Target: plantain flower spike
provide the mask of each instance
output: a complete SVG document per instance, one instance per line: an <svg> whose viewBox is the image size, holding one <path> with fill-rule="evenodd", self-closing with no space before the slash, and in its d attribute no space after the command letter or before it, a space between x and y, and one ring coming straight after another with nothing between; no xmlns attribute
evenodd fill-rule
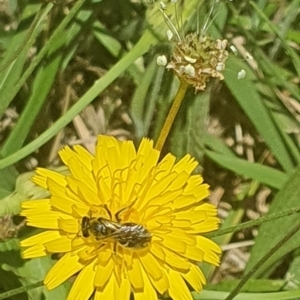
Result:
<svg viewBox="0 0 300 300"><path fill-rule="evenodd" d="M224 79L222 72L225 68L225 62L228 57L228 53L226 49L227 43L226 39L223 40L219 39L215 40L206 34L200 36L196 33L190 33L183 40L179 40L175 45L171 59L165 68L172 69L182 82L184 81L194 87L196 92L205 90L207 82L212 78L216 78L220 80Z"/></svg>
<svg viewBox="0 0 300 300"><path fill-rule="evenodd" d="M216 1L211 8L206 21L201 31L197 29L197 32L191 33L182 38L178 32L172 21L166 13L166 8L161 6L159 11L163 14L165 22L168 26L176 38L176 40L171 57L171 59L166 66L167 69L171 69L180 80L194 87L196 92L205 90L206 84L212 77L221 80L225 79L222 72L225 68L225 62L228 58L227 43L227 39L214 39L208 34L206 32L210 18L213 13Z"/></svg>

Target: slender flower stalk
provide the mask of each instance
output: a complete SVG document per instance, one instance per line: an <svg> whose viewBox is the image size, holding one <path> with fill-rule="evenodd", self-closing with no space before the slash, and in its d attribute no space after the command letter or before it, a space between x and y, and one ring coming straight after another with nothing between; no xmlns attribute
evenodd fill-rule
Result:
<svg viewBox="0 0 300 300"><path fill-rule="evenodd" d="M216 207L204 201L210 191L200 175L190 175L198 163L189 155L176 162L176 158L170 153L160 160L160 152L153 148L153 142L144 138L136 151L132 141L121 142L112 137L99 136L94 157L81 146L65 147L59 153L62 160L69 170L68 174L39 168L32 179L34 183L48 190L52 196L48 198L23 202L21 215L26 216L28 226L44 229L44 231L22 241L21 246L25 248L22 256L27 259L58 253L60 258L46 276L44 283L48 289L53 289L75 275L77 275L67 300L86 300L93 296L95 300L104 299L129 300L132 294L136 300L156 300L165 294L175 300L192 299L188 286L195 291L201 291L206 281L198 263L205 262L218 266L221 248L203 235L217 229L219 224Z"/></svg>
<svg viewBox="0 0 300 300"><path fill-rule="evenodd" d="M164 124L157 142L155 148L161 151L180 107L189 84L195 88L195 92L204 91L206 88L207 83L212 77L223 81L224 77L221 72L225 69L225 62L228 56L228 52L226 50L227 40L214 39L205 33L207 26L208 18L201 33L191 33L182 38L165 12L166 7L161 2L161 6L160 10L163 15L166 22L170 29L167 34L171 39L174 33L178 40L174 44L170 61L167 63L165 56L160 56L158 61L160 65L166 66L166 68L173 71L180 81L180 85L173 103ZM210 17L214 9L214 4L209 14Z"/></svg>
<svg viewBox="0 0 300 300"><path fill-rule="evenodd" d="M164 123L163 127L161 131L158 139L156 143L155 148L160 151L161 151L165 142L170 131L176 116L178 112L185 95L188 85L185 81L180 81L180 86L178 90L172 105L170 109L167 117Z"/></svg>

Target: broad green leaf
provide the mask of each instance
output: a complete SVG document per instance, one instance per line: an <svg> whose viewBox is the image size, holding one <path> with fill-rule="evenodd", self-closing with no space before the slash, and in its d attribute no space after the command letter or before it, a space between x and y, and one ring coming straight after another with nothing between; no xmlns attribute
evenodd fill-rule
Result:
<svg viewBox="0 0 300 300"><path fill-rule="evenodd" d="M0 216L8 215L16 215L20 213L21 206L21 202L32 199L41 199L46 198L50 195L48 191L38 186L31 181L31 177L33 176L35 172L28 172L22 174L17 178L14 191L1 200L0 201ZM69 170L64 166L53 169L62 174L69 174Z"/></svg>
<svg viewBox="0 0 300 300"><path fill-rule="evenodd" d="M0 200L0 216L9 215L16 215L20 213L21 207L21 202L30 199L35 199L44 198L48 196L49 192L38 186L33 183L30 179L33 176L34 172L30 172L20 175L17 180L15 191Z"/></svg>
<svg viewBox="0 0 300 300"><path fill-rule="evenodd" d="M251 251L251 255L245 271L246 273L275 245L292 229L299 220L299 214L295 214L284 218L274 220L261 225L253 247ZM295 207L299 207L300 191L299 187L300 185L300 166L294 173L290 175L286 183L275 197L271 205L268 213L271 214ZM283 247L281 248L266 261L255 274L255 278L259 276L275 263L288 253L299 247L300 243L300 232L294 235L291 239L287 241Z"/></svg>
<svg viewBox="0 0 300 300"><path fill-rule="evenodd" d="M53 260L49 257L45 257L39 258L23 261L20 255L20 251L15 251L19 249L19 244L17 239L12 239L7 241L0 244L0 255L4 258L0 260L1 264L1 269L7 272L11 272L16 276L23 286L26 286L38 282L43 281L47 273L54 264ZM52 291L47 291L45 287L41 287L29 290L28 293L30 299L43 299L47 300L66 299L70 285L71 284L65 283Z"/></svg>
<svg viewBox="0 0 300 300"><path fill-rule="evenodd" d="M226 156L226 155L207 150L206 149L205 153L209 158L221 166L247 178L251 178L276 189L281 189L286 182L287 182L288 176L284 173L275 169L268 167L258 163L252 163L242 159L232 156Z"/></svg>

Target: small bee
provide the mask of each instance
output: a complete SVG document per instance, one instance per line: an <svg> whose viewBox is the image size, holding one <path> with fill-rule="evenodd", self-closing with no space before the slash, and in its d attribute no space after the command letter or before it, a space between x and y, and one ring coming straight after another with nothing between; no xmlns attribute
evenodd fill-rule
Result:
<svg viewBox="0 0 300 300"><path fill-rule="evenodd" d="M112 235L112 233L120 229L120 224L117 223L106 219L104 218L92 218L85 216L82 220L81 225L82 233L83 237L89 237L90 235L95 236L96 240L100 240Z"/></svg>
<svg viewBox="0 0 300 300"><path fill-rule="evenodd" d="M115 240L123 246L125 247L132 248L142 248L146 247L151 240L152 237L150 232L144 227L141 225L135 223L129 222L127 223L121 224L121 225L120 229L119 229L111 235Z"/></svg>
<svg viewBox="0 0 300 300"><path fill-rule="evenodd" d="M100 217L101 218L95 218L84 216L81 223L81 229L83 237L88 238L86 237L93 236L97 241L108 239L110 238L113 239L121 245L125 247L132 248L145 248L150 241L152 237L149 231L143 226L135 223L129 222L121 224L119 216L121 211L125 210L123 209L116 214L116 218L117 222ZM112 215L105 206L105 208L110 216Z"/></svg>

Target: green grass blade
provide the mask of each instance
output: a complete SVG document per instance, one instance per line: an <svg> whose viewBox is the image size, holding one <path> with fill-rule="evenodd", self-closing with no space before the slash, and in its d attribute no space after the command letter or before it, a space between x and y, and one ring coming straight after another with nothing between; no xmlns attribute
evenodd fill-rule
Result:
<svg viewBox="0 0 300 300"><path fill-rule="evenodd" d="M246 274L262 257L272 247L278 243L285 235L299 220L299 215L295 214L290 216L268 222L261 225L258 235L255 240L255 244L252 249L250 258L245 270ZM289 177L286 183L274 199L271 205L268 213L271 214L295 207L299 206L300 192L299 186L300 184L300 167L298 167L296 171ZM256 277L260 275L286 254L299 247L300 243L300 232L294 235L290 240L264 263L256 274Z"/></svg>
<svg viewBox="0 0 300 300"><path fill-rule="evenodd" d="M31 127L34 123L39 112L43 105L50 90L52 86L59 68L62 57L62 51L60 54L53 58L46 66L42 66L37 73L37 75L33 84L32 93L25 108L20 117L16 125L10 135L5 142L3 147L0 152L0 156L4 157L16 151L21 148L28 133ZM63 39L61 39L61 45L63 45Z"/></svg>
<svg viewBox="0 0 300 300"><path fill-rule="evenodd" d="M50 10L53 5L48 5L45 9L39 12L40 5L30 5L28 9L24 11L24 18L28 17L28 11L31 13L36 11L37 15L32 25L27 30L17 33L11 42L10 46L5 53L7 54L4 58L4 62L2 65L3 70L0 74L0 115L2 114L14 97L12 97L12 93L15 95L19 90L15 88L19 83L23 70L23 68L27 58L27 54L29 49L32 45L35 39L43 28L43 22ZM5 65L11 60L13 60L6 68Z"/></svg>
<svg viewBox="0 0 300 300"><path fill-rule="evenodd" d="M147 95L149 91L151 84L156 72L158 67L154 58L148 66L142 78L140 83L136 89L131 103L131 111L133 120L135 125L135 129L136 135L138 140L145 136L146 136L148 126L144 124L145 111L147 111Z"/></svg>
<svg viewBox="0 0 300 300"><path fill-rule="evenodd" d="M300 290L296 290L292 291L281 292L265 293L241 293L234 298L234 300L295 300L299 299L300 295ZM229 294L228 292L221 292L204 290L198 294L194 293L192 293L193 297L194 300L225 300L226 298Z"/></svg>
<svg viewBox="0 0 300 300"><path fill-rule="evenodd" d="M47 130L35 140L18 151L9 156L4 159L0 160L0 169L1 169L14 163L27 156L48 141L54 136L65 126L80 112L90 103L111 83L121 74L138 58L147 52L152 45L157 42L156 38L147 30L142 37L132 50L123 58L108 72L103 77L96 81L94 85L68 110L64 116L59 119Z"/></svg>

